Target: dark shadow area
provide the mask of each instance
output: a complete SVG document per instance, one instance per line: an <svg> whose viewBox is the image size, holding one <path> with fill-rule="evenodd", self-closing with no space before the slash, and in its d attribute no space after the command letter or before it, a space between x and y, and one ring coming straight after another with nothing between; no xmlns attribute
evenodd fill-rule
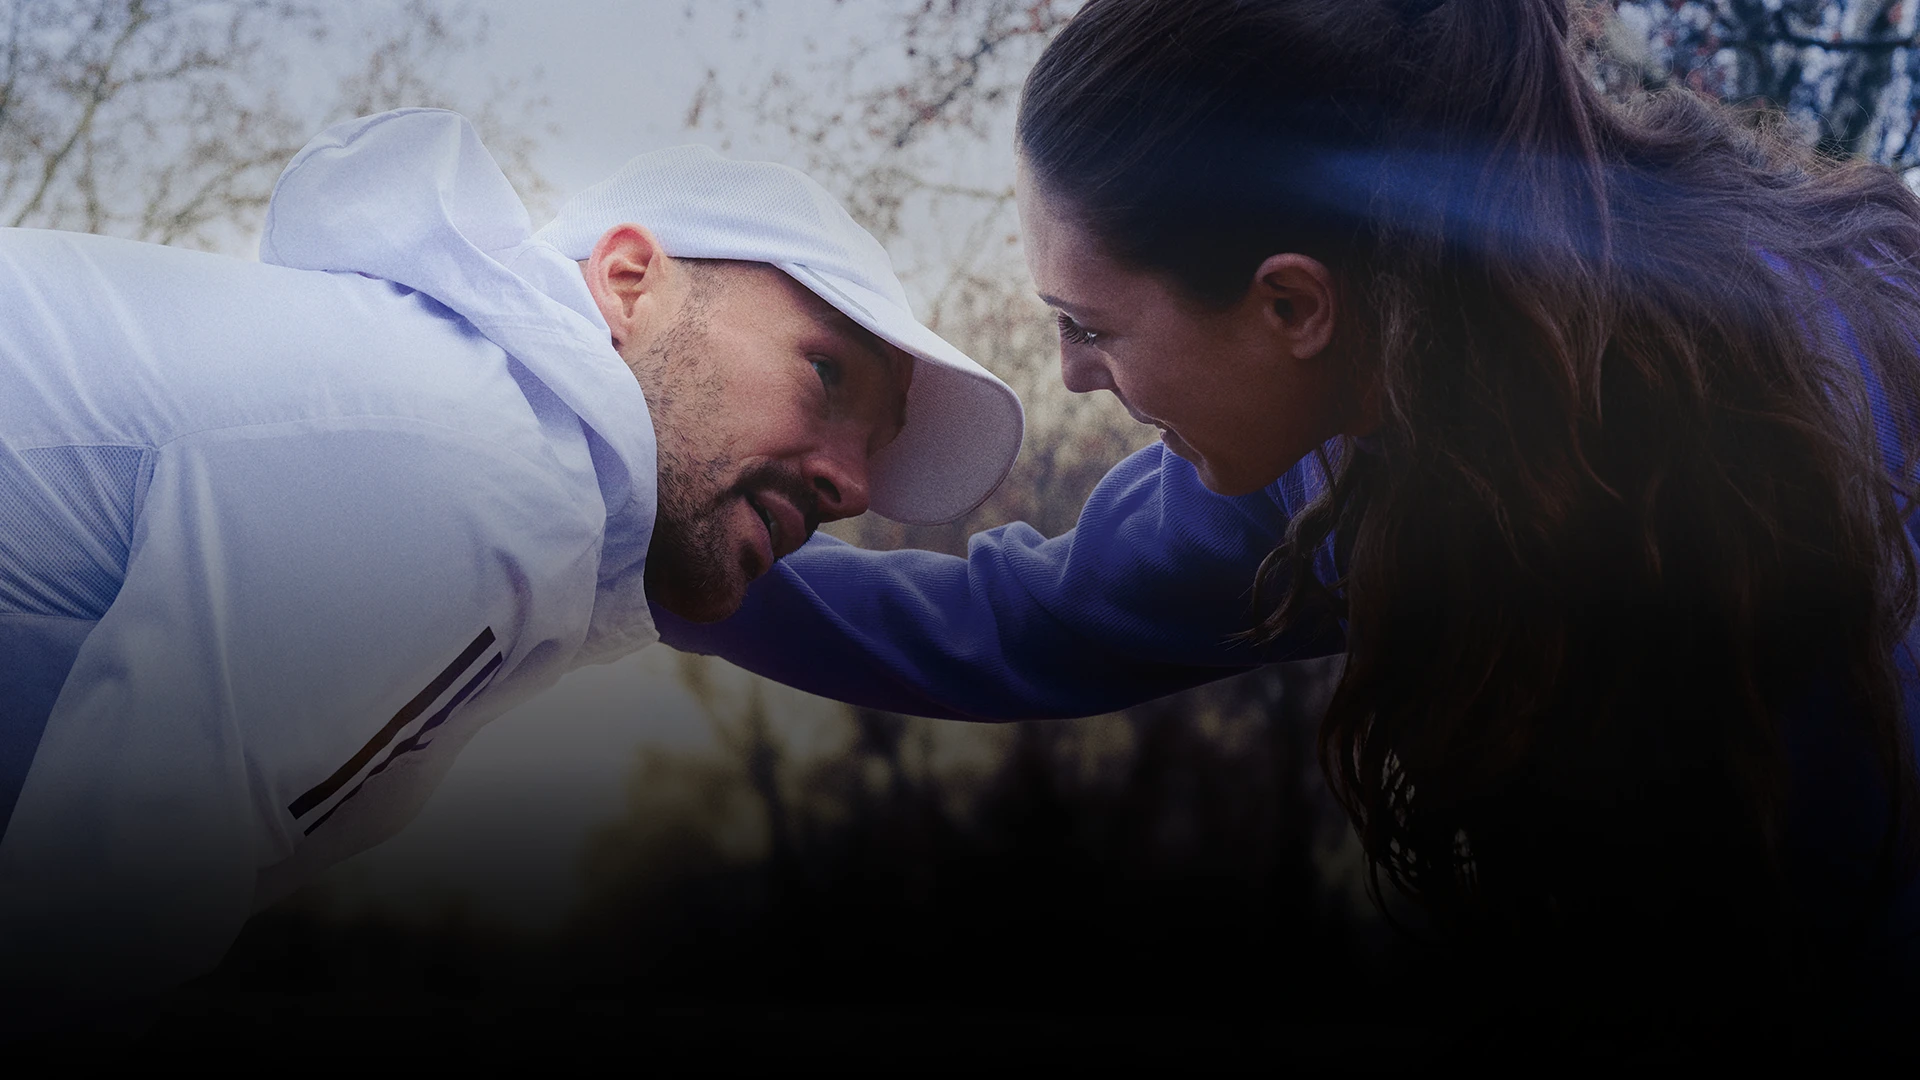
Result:
<svg viewBox="0 0 1920 1080"><path fill-rule="evenodd" d="M1313 724L1333 666L1325 663L1262 672L1115 717L1014 726L991 765L942 772L926 765L924 722L868 712L850 716L850 749L809 766L789 762L758 693L722 722L732 751L728 762L649 758L637 766L629 815L605 826L590 849L587 900L560 934L536 938L478 924L455 909L431 925L331 915L322 897L301 897L253 919L219 970L167 996L139 1033L114 1036L131 1054L196 1056L243 1044L287 1044L325 1030L331 1050L431 1033L436 1053L485 1056L549 1044L648 1044L649 1052L694 1063L988 1066L1018 1048L1058 1062L1180 1065L1255 1060L1337 1065L1365 1046L1377 1065L1423 1055L1442 1034L1415 1018L1356 1003L1375 1001L1395 959L1382 923L1338 881L1352 854L1312 757ZM765 837L751 856L730 850L724 835L743 811Z"/></svg>
<svg viewBox="0 0 1920 1080"><path fill-rule="evenodd" d="M590 851L585 902L559 934L535 937L479 923L456 908L429 924L337 915L311 893L254 918L219 969L104 1031L42 1042L70 1062L145 1063L368 1057L466 1066L616 1053L643 1065L725 1071L776 1069L949 1072L996 1068L1269 1068L1316 1074L1553 1069L1633 1063L1862 1062L1877 1059L1874 1036L1901 1028L1897 1017L1756 1016L1709 1006L1678 1012L1637 1007L1655 987L1503 984L1505 970L1427 951L1394 933L1353 888L1356 852L1313 762L1314 724L1335 666L1319 663L1269 670L1110 718L1014 726L993 763L973 771L928 769L920 748L928 722L864 712L849 716L849 749L808 766L789 760L758 693L717 721L729 734L729 761L648 757L637 765L629 814L604 826ZM727 836L745 821L764 831L749 855Z"/></svg>

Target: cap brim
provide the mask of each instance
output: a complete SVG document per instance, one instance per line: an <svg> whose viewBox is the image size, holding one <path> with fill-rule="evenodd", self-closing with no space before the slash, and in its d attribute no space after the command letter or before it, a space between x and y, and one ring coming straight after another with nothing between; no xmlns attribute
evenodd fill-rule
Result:
<svg viewBox="0 0 1920 1080"><path fill-rule="evenodd" d="M1024 410L1012 389L888 299L868 289L801 264L776 264L779 268L866 329L918 360L907 397L905 425L898 437L874 457L870 465L870 508L884 517L907 524L938 524L956 519L982 504L1006 477L1017 457L1024 433Z"/></svg>

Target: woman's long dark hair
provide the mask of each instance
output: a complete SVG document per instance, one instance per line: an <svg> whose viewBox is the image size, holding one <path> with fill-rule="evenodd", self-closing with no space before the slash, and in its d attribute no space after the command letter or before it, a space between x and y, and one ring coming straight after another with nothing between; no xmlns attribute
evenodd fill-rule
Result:
<svg viewBox="0 0 1920 1080"><path fill-rule="evenodd" d="M1266 255L1301 250L1334 269L1343 312L1334 347L1379 394L1385 422L1376 436L1328 455L1329 480L1262 571L1258 634L1270 638L1303 618L1344 617L1349 658L1320 735L1323 760L1375 870L1449 933L1604 954L1638 941L1702 950L1699 962L1805 972L1807 910L1787 836L1802 754L1883 794L1861 855L1887 884L1901 869L1914 792L1895 658L1916 607L1915 566L1903 520L1920 397L1913 331L1920 294L1920 204L1887 169L1816 159L1766 122L1671 90L1623 106L1602 98L1580 66L1563 0L1092 0L1050 46L1027 82L1017 132L1029 171L1124 263L1164 274L1200 304L1239 299ZM1313 554L1331 543L1344 576L1329 587L1314 576ZM1865 934L1864 906L1827 935Z"/></svg>

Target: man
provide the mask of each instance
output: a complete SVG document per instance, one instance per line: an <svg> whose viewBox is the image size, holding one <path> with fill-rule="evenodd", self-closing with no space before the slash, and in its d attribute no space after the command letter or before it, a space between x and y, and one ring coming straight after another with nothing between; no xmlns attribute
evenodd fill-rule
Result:
<svg viewBox="0 0 1920 1080"><path fill-rule="evenodd" d="M828 521L873 509L905 522L944 520L978 505L1006 474L1020 443L1021 413L1012 391L914 320L882 249L800 173L684 148L644 156L574 200L539 234L470 126L453 113L405 109L326 131L288 165L269 208L260 264L68 233L0 233L0 969L16 982L123 991L162 986L212 966L250 913L407 822L478 727L580 664L614 658L657 640L647 597L687 620L716 620L738 607L747 584Z"/></svg>

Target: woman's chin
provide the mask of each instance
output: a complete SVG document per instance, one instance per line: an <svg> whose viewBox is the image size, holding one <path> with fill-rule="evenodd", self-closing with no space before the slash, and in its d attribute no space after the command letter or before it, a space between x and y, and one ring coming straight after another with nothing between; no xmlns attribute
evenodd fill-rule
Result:
<svg viewBox="0 0 1920 1080"><path fill-rule="evenodd" d="M1221 475L1212 462L1196 452L1187 442L1170 429L1161 428L1159 438L1168 451L1191 464L1202 484L1209 490L1217 494L1230 494L1223 488Z"/></svg>
<svg viewBox="0 0 1920 1080"><path fill-rule="evenodd" d="M1197 458L1175 452L1193 464L1198 478L1210 492L1225 497L1241 497L1264 489L1279 479L1279 474L1268 475L1264 472L1248 473L1244 472L1236 473L1219 468L1213 463L1204 458Z"/></svg>
<svg viewBox="0 0 1920 1080"><path fill-rule="evenodd" d="M1203 467L1196 470L1203 485L1212 493L1225 497L1240 497L1263 489L1268 483L1248 482L1228 482L1216 477Z"/></svg>

